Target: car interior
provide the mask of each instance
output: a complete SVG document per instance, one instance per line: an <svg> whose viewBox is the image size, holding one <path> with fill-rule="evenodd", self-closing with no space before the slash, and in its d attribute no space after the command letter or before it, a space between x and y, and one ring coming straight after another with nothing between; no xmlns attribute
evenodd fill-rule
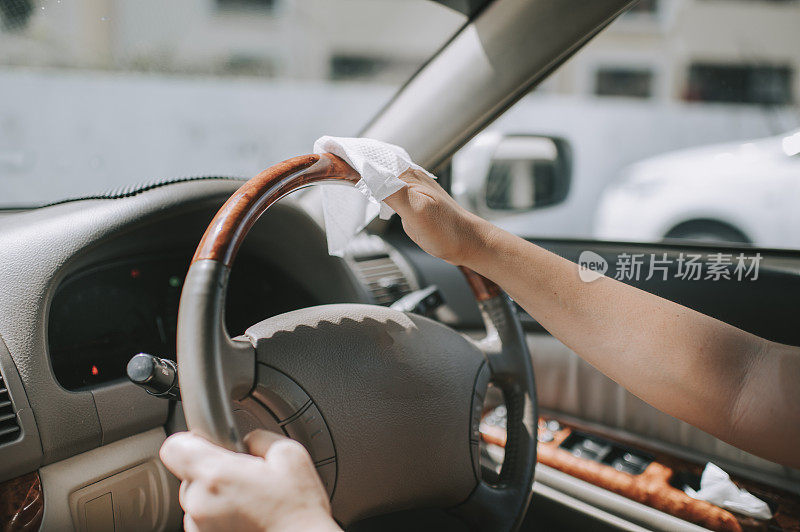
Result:
<svg viewBox="0 0 800 532"><path fill-rule="evenodd" d="M159 461L158 450L168 435L190 428L229 448L241 450L241 436L258 427L296 438L307 447L331 500L334 518L347 530L719 530L800 530L800 471L748 454L646 404L577 356L486 279L428 255L407 237L398 218L376 220L352 241L343 257L329 256L324 228L304 202L322 181L352 185L359 176L338 158L298 153L286 162L265 161L263 172L249 181L213 176L163 180L98 195L68 199L42 207L0 212L0 518L4 530L177 530L183 527L177 481ZM420 68L359 133L404 147L417 163L435 173L444 188L451 191L453 155L635 3L628 0L559 1L440 0L466 16L467 23ZM621 253L676 257L681 254L760 253L759 278L742 283L635 280L625 281L770 340L799 346L800 252L733 243L716 245L669 240L647 243L531 237L534 243L576 262L586 248L611 263ZM739 486L767 502L774 517L764 522L686 495L686 486L697 489L706 462L719 464ZM145 375L137 385L132 359L141 352ZM150 379L156 369L168 377L164 382Z"/></svg>

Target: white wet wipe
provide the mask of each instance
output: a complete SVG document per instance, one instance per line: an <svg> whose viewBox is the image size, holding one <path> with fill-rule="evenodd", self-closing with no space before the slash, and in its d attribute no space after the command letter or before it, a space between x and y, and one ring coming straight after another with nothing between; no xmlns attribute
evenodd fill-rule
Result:
<svg viewBox="0 0 800 532"><path fill-rule="evenodd" d="M686 487L684 491L692 498L704 500L721 507L741 514L759 519L772 519L772 513L767 503L759 499L747 491L736 486L730 479L729 475L715 464L708 462L703 472L700 481L700 490L696 491L690 487Z"/></svg>
<svg viewBox="0 0 800 532"><path fill-rule="evenodd" d="M343 159L359 173L361 178L356 185L359 194L340 186L322 186L323 213L327 237L329 253L336 256L342 256L347 246L354 236L379 214L382 219L388 219L394 212L383 200L407 185L398 177L409 169L417 169L434 178L432 174L413 162L407 152L401 147L372 139L323 136L314 143L314 153L331 153Z"/></svg>

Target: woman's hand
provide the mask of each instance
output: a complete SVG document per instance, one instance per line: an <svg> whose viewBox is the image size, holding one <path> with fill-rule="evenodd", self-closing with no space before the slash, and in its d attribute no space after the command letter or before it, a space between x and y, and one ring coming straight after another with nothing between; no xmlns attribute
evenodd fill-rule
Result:
<svg viewBox="0 0 800 532"><path fill-rule="evenodd" d="M463 208L434 180L422 172L411 169L399 176L409 185L385 199L386 204L396 211L401 218L406 233L425 251L455 265L467 265L470 260L485 247L494 226Z"/></svg>
<svg viewBox="0 0 800 532"><path fill-rule="evenodd" d="M200 437L187 432L170 436L161 447L160 455L163 462L181 481L179 502L185 511L184 526L188 532L212 530L263 531L308 530L319 531L340 530L332 518L328 497L309 455L302 444L271 432L260 430L251 433L244 439L251 456L232 452L217 446Z"/></svg>

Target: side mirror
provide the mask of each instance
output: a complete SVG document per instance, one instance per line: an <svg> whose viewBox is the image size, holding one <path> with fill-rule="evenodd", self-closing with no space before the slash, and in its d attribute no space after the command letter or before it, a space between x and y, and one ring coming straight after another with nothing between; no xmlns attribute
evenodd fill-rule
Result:
<svg viewBox="0 0 800 532"><path fill-rule="evenodd" d="M492 154L482 193L482 201L477 197L476 205L480 210L512 212L526 211L562 203L568 195L571 176L571 156L568 144L565 140L553 137L534 135L503 136Z"/></svg>

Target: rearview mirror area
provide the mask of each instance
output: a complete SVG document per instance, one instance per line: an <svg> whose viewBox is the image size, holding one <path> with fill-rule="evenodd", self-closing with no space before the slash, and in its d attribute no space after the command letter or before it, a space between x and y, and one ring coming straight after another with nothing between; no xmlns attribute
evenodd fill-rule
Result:
<svg viewBox="0 0 800 532"><path fill-rule="evenodd" d="M489 210L501 210L524 211L560 203L566 198L569 186L569 174L563 146L560 146L558 140L549 136L508 136L502 140L495 151L485 185L485 204Z"/></svg>
<svg viewBox="0 0 800 532"><path fill-rule="evenodd" d="M563 139L541 135L494 135L465 148L453 170L453 192L457 199L463 204L485 216L492 217L533 210L561 203L568 197L571 177L571 157L568 143Z"/></svg>

